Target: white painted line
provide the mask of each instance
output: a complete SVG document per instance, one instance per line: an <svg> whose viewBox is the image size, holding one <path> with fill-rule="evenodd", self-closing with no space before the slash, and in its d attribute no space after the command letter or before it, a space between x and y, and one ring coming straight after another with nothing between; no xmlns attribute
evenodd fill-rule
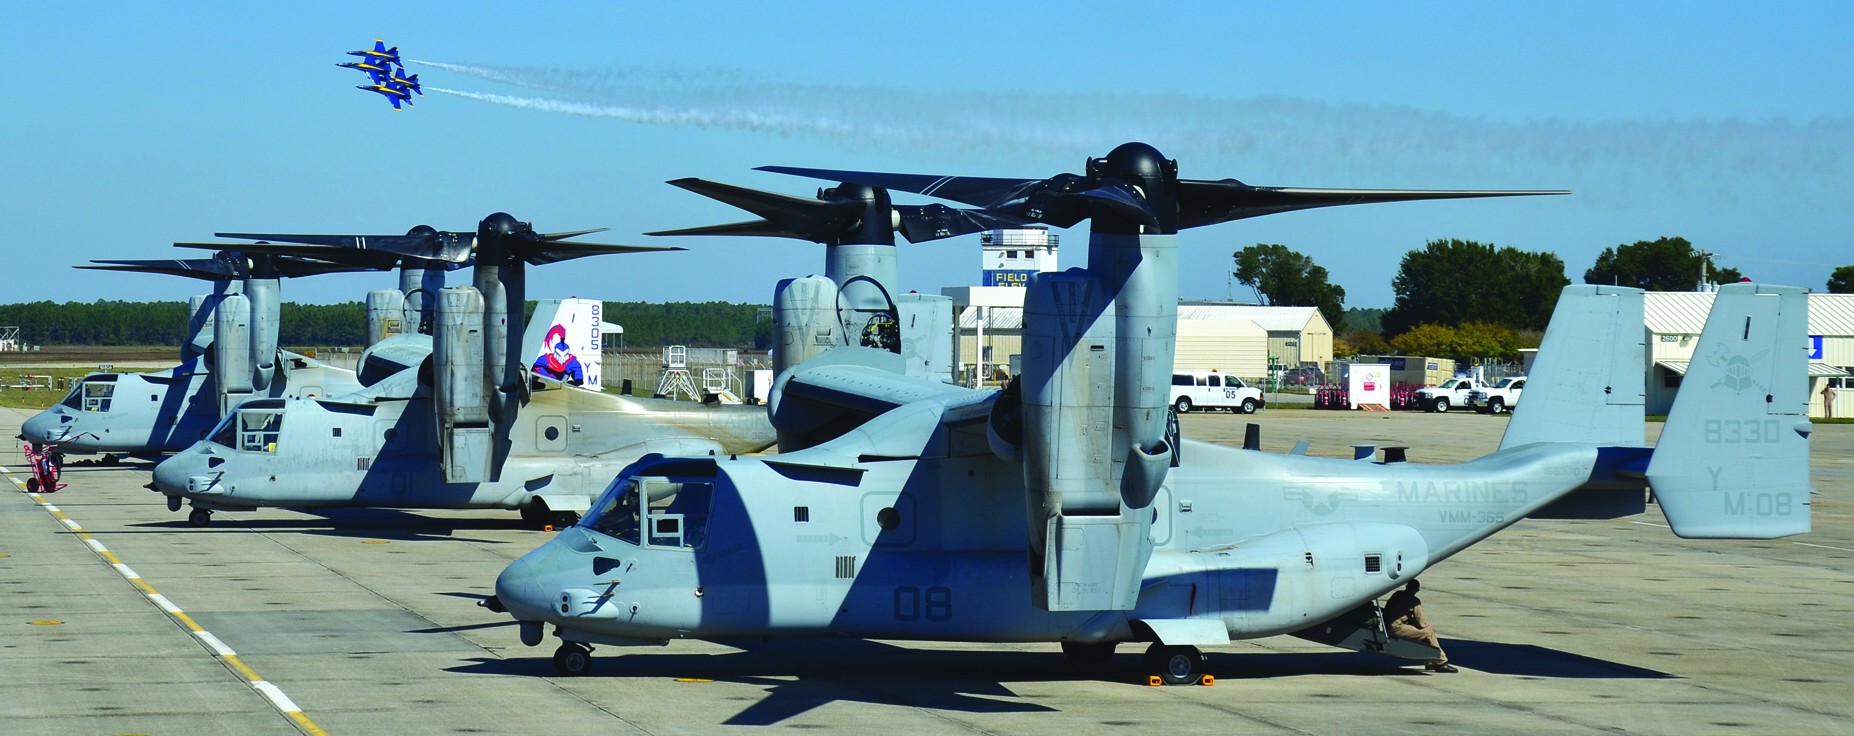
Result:
<svg viewBox="0 0 1854 736"><path fill-rule="evenodd" d="M253 687L267 698L280 710L286 713L302 713L301 709L286 695L276 686L266 681L257 681L252 683Z"/></svg>
<svg viewBox="0 0 1854 736"><path fill-rule="evenodd" d="M219 656L232 656L236 653L215 636L203 630L191 632L208 646L207 647Z"/></svg>
<svg viewBox="0 0 1854 736"><path fill-rule="evenodd" d="M1802 542L1791 542L1794 544L1811 547L1850 552L1854 552L1854 549L1824 545Z"/></svg>
<svg viewBox="0 0 1854 736"><path fill-rule="evenodd" d="M1666 525L1648 522L1634 521L1630 521L1629 523L1633 524L1657 527L1666 529L1670 529L1672 528Z"/></svg>
<svg viewBox="0 0 1854 736"><path fill-rule="evenodd" d="M107 551L104 545L100 541L93 539L88 539L84 542L95 551L100 553Z"/></svg>
<svg viewBox="0 0 1854 736"><path fill-rule="evenodd" d="M59 519L65 526L74 531L81 531L81 527L73 520L69 518Z"/></svg>
<svg viewBox="0 0 1854 736"><path fill-rule="evenodd" d="M125 564L117 563L111 566L126 578L131 579L138 579L140 576Z"/></svg>
<svg viewBox="0 0 1854 736"><path fill-rule="evenodd" d="M43 504L44 507L47 511L54 512L60 511L57 506L50 504Z"/></svg>
<svg viewBox="0 0 1854 736"><path fill-rule="evenodd" d="M166 612L171 614L176 613L182 613L181 609L174 605L171 601L160 594L149 594L148 597L159 607Z"/></svg>

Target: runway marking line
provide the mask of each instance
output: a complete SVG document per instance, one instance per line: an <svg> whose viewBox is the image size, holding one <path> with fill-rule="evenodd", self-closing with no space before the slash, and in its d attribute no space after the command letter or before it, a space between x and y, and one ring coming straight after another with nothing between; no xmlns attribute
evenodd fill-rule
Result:
<svg viewBox="0 0 1854 736"><path fill-rule="evenodd" d="M160 610L180 624L207 650L234 672L245 678L248 684L308 736L327 736L327 732L316 724L276 685L262 678L227 645L202 627L169 599L159 593L124 562L56 506L47 502L42 493L26 492L27 496L70 530L94 553L140 591ZM0 465L0 474L24 491L26 485L13 476L11 469Z"/></svg>

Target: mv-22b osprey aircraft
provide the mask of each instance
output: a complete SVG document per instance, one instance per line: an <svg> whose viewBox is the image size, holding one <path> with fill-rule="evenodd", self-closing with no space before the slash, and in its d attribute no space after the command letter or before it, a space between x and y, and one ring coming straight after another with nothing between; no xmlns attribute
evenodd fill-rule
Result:
<svg viewBox="0 0 1854 736"><path fill-rule="evenodd" d="M214 293L191 299L188 340L182 345L179 366L147 373L96 372L83 377L60 403L24 421L19 438L38 445L55 445L61 454L154 455L181 450L202 438L231 408L249 398L343 395L361 387L353 373L279 348L281 278L373 269L386 266L356 261L333 262L308 256L250 252L220 244L212 258L100 261L76 268L164 274L206 280L214 284Z"/></svg>
<svg viewBox="0 0 1854 736"><path fill-rule="evenodd" d="M1033 277L1027 293L1023 375L1003 392L968 390L885 371L857 345L827 350L778 377L771 413L784 452L760 457L647 458L624 470L582 521L504 569L486 606L514 617L525 645L540 645L549 626L562 641L553 659L562 674L586 673L592 645L659 646L673 639L828 635L937 641L1056 642L1076 658L1103 659L1121 642L1147 642L1146 671L1170 685L1200 681L1206 660L1199 647L1282 634L1419 659L1434 650L1385 637L1375 599L1501 529L1553 505L1560 517L1644 507L1642 485L1652 486L1674 531L1682 536L1770 538L1810 528L1803 342L1806 307L1800 290L1747 284L1722 287L1689 375L1657 448L1643 447L1642 293L1621 287L1567 287L1540 350L1529 398L1493 455L1448 467L1338 460L1215 446L1168 436L1167 389L1175 342L1178 229L1315 206L1544 192L1353 190L1253 187L1234 180L1187 180L1151 146L1129 142L1076 173L1042 180L983 179L790 169L771 170L925 193L1060 227L1091 219L1088 267ZM774 306L782 332L806 317L780 293Z"/></svg>
<svg viewBox="0 0 1854 736"><path fill-rule="evenodd" d="M246 402L211 431L208 437L157 465L150 488L164 494L170 511L191 503L190 524L206 526L214 512L273 507L497 508L520 510L525 519L538 524L571 525L618 471L646 453L693 455L750 452L768 447L775 439L761 407L717 406L611 395L530 374L530 365L552 321L537 321L524 333L508 326L525 308L525 267L594 255L674 250L681 248L595 244L568 240L593 231L546 234L499 212L483 220L475 233L428 233L421 236L261 235L273 244L252 247L287 253L332 246L377 249L439 262L474 261L474 286L443 289L436 297L435 328L431 335L403 334L377 342L362 355L360 375L367 387L346 395L315 399L272 399Z"/></svg>

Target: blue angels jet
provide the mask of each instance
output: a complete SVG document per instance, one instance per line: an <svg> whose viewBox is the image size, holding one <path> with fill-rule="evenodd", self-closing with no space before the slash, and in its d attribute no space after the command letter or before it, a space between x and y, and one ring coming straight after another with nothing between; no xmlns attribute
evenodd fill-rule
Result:
<svg viewBox="0 0 1854 736"><path fill-rule="evenodd" d="M401 102L408 106L412 106L411 98L411 87L389 80L385 82L366 85L357 85L358 89L376 92L386 97L392 104L396 111L402 109Z"/></svg>
<svg viewBox="0 0 1854 736"><path fill-rule="evenodd" d="M347 51L347 55L360 56L367 62L380 65L393 64L403 65L400 58L398 46L387 48L382 39L376 39L375 45L372 50Z"/></svg>
<svg viewBox="0 0 1854 736"><path fill-rule="evenodd" d="M353 69L364 72L377 84L382 84L395 77L393 73L391 64L383 62L377 64L369 61L358 61L347 63L337 64L338 67Z"/></svg>
<svg viewBox="0 0 1854 736"><path fill-rule="evenodd" d="M386 80L382 83L399 88L403 91L408 89L414 93L422 95L418 74L407 74L402 65L396 72L388 71Z"/></svg>

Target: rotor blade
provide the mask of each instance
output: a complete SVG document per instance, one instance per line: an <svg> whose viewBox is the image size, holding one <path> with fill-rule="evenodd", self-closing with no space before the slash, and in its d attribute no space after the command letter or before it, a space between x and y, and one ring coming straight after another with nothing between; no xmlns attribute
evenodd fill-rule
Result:
<svg viewBox="0 0 1854 736"><path fill-rule="evenodd" d="M756 236L807 239L806 235L789 231L765 220L756 220L745 222L649 232L643 234L651 236L715 235L724 236Z"/></svg>
<svg viewBox="0 0 1854 736"><path fill-rule="evenodd" d="M1180 180L1180 229L1195 227L1284 212L1322 207L1389 202L1473 198L1570 194L1568 190L1427 190L1349 189L1283 187L1254 187L1233 179L1218 180Z"/></svg>
<svg viewBox="0 0 1854 736"><path fill-rule="evenodd" d="M909 242L917 243L996 229L1018 228L1031 223L984 210L972 210L952 208L942 204L934 203L926 205L892 205L901 222L900 232Z"/></svg>
<svg viewBox="0 0 1854 736"><path fill-rule="evenodd" d="M365 250L323 245L310 245L267 243L237 244L192 242L176 242L174 247L239 252L251 254L287 255L345 264L379 270L389 269L398 265L403 256L385 251L371 249Z"/></svg>
<svg viewBox="0 0 1854 736"><path fill-rule="evenodd" d="M439 231L434 234L420 235L352 235L294 234L214 233L215 237L270 241L274 242L331 246L367 250L378 250L400 255L461 264L469 259L475 238L475 233Z"/></svg>
<svg viewBox="0 0 1854 736"><path fill-rule="evenodd" d="M278 257L274 262L278 275L284 277L296 277L347 272L376 271L385 269L373 265L332 262L293 257Z"/></svg>
<svg viewBox="0 0 1854 736"><path fill-rule="evenodd" d="M584 230L554 233L537 234L540 239L548 241L554 241L566 239L583 235L609 231L612 228L597 228Z"/></svg>
<svg viewBox="0 0 1854 736"><path fill-rule="evenodd" d="M686 248L673 246L618 245L568 242L549 242L544 244L533 244L513 243L510 251L530 264L539 265L598 255L672 251L682 251Z"/></svg>
<svg viewBox="0 0 1854 736"><path fill-rule="evenodd" d="M1025 189L1048 180L1040 179L1014 179L906 174L820 169L779 166L761 166L755 170L836 181L850 182L915 193L987 208L1002 204L1021 195Z"/></svg>
<svg viewBox="0 0 1854 736"><path fill-rule="evenodd" d="M1141 222L1151 228L1159 228L1159 219L1143 196L1130 185L1116 181L1103 182L1095 187L1069 196L1080 198L1099 206L1103 206L1120 216Z"/></svg>
<svg viewBox="0 0 1854 736"><path fill-rule="evenodd" d="M1070 227L1090 216L1087 200L1071 197L1096 186L1085 177L1073 174L1061 174L1045 179L1013 179L883 173L768 166L758 169L771 172L857 183L916 193L975 206L1026 222L1044 223L1058 227Z"/></svg>
<svg viewBox="0 0 1854 736"><path fill-rule="evenodd" d="M216 259L159 259L155 260L93 260L91 265L79 265L74 268L89 270L104 270L124 272L154 273L213 281L226 281L242 278L241 274L233 268L232 264Z"/></svg>
<svg viewBox="0 0 1854 736"><path fill-rule="evenodd" d="M859 202L802 198L694 178L683 178L667 183L739 208L759 216L790 234L785 236L822 242L830 241L857 226L863 213L863 204Z"/></svg>

